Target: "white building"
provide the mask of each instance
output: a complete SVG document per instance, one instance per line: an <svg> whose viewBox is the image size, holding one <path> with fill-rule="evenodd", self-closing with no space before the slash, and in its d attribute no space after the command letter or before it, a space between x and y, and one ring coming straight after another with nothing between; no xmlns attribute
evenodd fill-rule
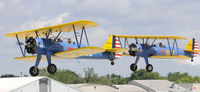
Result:
<svg viewBox="0 0 200 92"><path fill-rule="evenodd" d="M138 86L128 84L124 85L113 85L117 87L119 91L117 92L148 92L146 90Z"/></svg>
<svg viewBox="0 0 200 92"><path fill-rule="evenodd" d="M109 86L111 85L93 84L65 84L49 78L47 77L16 77L14 78L0 78L0 92L192 92L190 91L196 92L200 92L200 84L198 83L190 83L176 84L167 80L135 80L131 81L127 84L121 85L115 85Z"/></svg>
<svg viewBox="0 0 200 92"><path fill-rule="evenodd" d="M185 92L186 89L185 88L174 83L167 80L133 80L129 82L129 84L137 86L144 89L145 90L149 92Z"/></svg>
<svg viewBox="0 0 200 92"><path fill-rule="evenodd" d="M0 92L81 92L81 91L75 88L71 87L68 86L62 83L55 80L51 79L47 77L17 77L13 78L0 78Z"/></svg>
<svg viewBox="0 0 200 92"><path fill-rule="evenodd" d="M104 85L100 84L70 84L67 86L75 87L82 91L83 92L119 92L117 88L113 86Z"/></svg>

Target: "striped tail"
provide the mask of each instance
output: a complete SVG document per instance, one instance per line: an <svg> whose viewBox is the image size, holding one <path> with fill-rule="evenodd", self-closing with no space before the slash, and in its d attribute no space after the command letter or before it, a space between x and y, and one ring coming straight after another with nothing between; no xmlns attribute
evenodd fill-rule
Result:
<svg viewBox="0 0 200 92"><path fill-rule="evenodd" d="M121 48L121 44L119 40L119 38L118 38L114 35L110 35L110 37L106 43L103 48L105 49L109 49L107 50L117 48ZM114 53L114 59L119 59L122 55L122 53Z"/></svg>
<svg viewBox="0 0 200 92"><path fill-rule="evenodd" d="M115 48L121 48L121 45L119 40L116 36L115 38ZM115 59L119 59L122 55L122 53L115 53Z"/></svg>
<svg viewBox="0 0 200 92"><path fill-rule="evenodd" d="M194 39L194 48L193 46L194 50L199 50L199 46L197 40ZM200 52L194 52L194 57L196 57L199 53Z"/></svg>
<svg viewBox="0 0 200 92"><path fill-rule="evenodd" d="M185 50L194 51L193 57L196 57L199 53L199 46L197 40L196 40L193 38L192 38L186 47Z"/></svg>

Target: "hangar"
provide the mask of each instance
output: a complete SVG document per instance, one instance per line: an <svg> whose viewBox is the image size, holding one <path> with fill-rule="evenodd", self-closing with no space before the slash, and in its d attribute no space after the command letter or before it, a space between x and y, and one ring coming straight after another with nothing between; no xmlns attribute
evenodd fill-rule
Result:
<svg viewBox="0 0 200 92"><path fill-rule="evenodd" d="M68 86L63 83L57 81L49 78L47 77L17 77L13 78L0 78L0 92L82 92L77 89L72 87L70 87Z"/></svg>

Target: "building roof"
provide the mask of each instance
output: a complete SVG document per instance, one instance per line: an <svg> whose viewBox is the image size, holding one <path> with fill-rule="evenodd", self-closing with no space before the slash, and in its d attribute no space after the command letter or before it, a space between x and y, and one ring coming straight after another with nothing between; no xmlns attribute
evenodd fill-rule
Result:
<svg viewBox="0 0 200 92"><path fill-rule="evenodd" d="M124 85L113 85L116 86L118 89L119 87L120 92L148 92L146 90L140 87L133 85L128 84Z"/></svg>
<svg viewBox="0 0 200 92"><path fill-rule="evenodd" d="M39 90L43 92L43 90L48 90L48 88L45 88L49 86L52 91L53 92L55 92L55 90L62 90L62 91L64 90L70 92L81 92L81 91L74 87L67 86L66 84L60 82L44 76L40 76L42 77L20 77L4 78L0 78L0 92L8 92L12 91L21 90L23 88L28 88L28 85L32 85L37 88L39 88L36 90ZM51 81L49 82L46 84L47 81ZM38 84L38 86L35 85ZM63 89L60 89L61 88Z"/></svg>
<svg viewBox="0 0 200 92"><path fill-rule="evenodd" d="M99 84L70 84L67 86L75 87L82 91L83 92L118 92L118 89L116 87L112 86L105 85Z"/></svg>
<svg viewBox="0 0 200 92"><path fill-rule="evenodd" d="M174 84L174 83L167 80L134 80L129 83L130 84L135 85L145 89L145 90L150 91L182 91L186 89L176 84Z"/></svg>
<svg viewBox="0 0 200 92"><path fill-rule="evenodd" d="M193 84L194 83L178 83L178 85L185 88L185 89L189 89L192 88Z"/></svg>
<svg viewBox="0 0 200 92"><path fill-rule="evenodd" d="M0 91L2 92L6 92L11 91L24 86L35 81L40 79L44 77L13 77L11 78L0 78L0 87L1 87Z"/></svg>

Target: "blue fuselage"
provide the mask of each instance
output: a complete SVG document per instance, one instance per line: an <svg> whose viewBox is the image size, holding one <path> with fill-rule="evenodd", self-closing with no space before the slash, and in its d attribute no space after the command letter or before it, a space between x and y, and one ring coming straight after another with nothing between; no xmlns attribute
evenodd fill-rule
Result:
<svg viewBox="0 0 200 92"><path fill-rule="evenodd" d="M37 38L37 44L38 44L36 53L39 54L45 55L46 53L46 52L51 55L54 56L55 53L65 51L76 49L78 48L77 44L75 43L71 44L73 43L69 43L65 41L57 42L53 41L53 39L48 39L46 42L46 39L41 38ZM106 59L113 60L114 58L114 54L110 52L105 51L105 52L93 54L92 55L77 57L80 59ZM85 47L88 45L81 44L80 47Z"/></svg>
<svg viewBox="0 0 200 92"><path fill-rule="evenodd" d="M160 55L165 56L170 56L172 54L174 56L178 55L182 55L187 56L192 58L193 57L193 53L191 52L183 51L185 50L181 48L177 48L173 47L175 48L169 47L172 49L170 50L168 46L161 47L159 46L153 46L146 44L140 44L138 45L139 49L138 47L138 52L137 54L141 57L146 57L144 56L150 57L155 55L156 56Z"/></svg>

